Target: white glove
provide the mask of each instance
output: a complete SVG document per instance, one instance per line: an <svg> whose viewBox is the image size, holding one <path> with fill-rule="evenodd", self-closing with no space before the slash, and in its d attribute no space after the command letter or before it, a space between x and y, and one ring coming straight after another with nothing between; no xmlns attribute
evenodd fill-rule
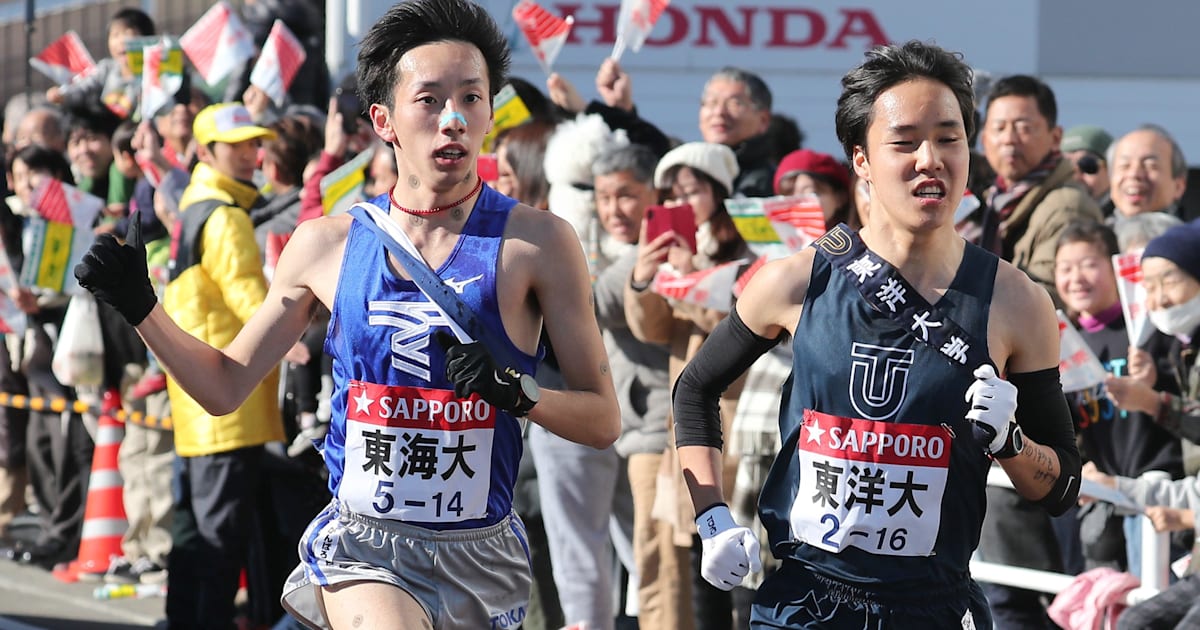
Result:
<svg viewBox="0 0 1200 630"><path fill-rule="evenodd" d="M704 579L717 588L727 592L739 584L748 573L761 571L760 546L756 536L750 529L738 526L733 519L727 506L719 504L708 509L697 518L696 522L702 542L702 553L701 574Z"/></svg>
<svg viewBox="0 0 1200 630"><path fill-rule="evenodd" d="M965 400L972 405L965 417L972 422L976 439L987 444L988 453L998 452L1006 443L1010 429L1015 418L1017 388L1009 382L998 378L993 367L987 364L977 367L973 374L977 380L966 391Z"/></svg>

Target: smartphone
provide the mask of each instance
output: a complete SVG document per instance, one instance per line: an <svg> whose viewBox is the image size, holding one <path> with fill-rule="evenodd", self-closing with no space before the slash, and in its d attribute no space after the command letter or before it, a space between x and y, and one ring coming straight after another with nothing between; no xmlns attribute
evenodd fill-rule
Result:
<svg viewBox="0 0 1200 630"><path fill-rule="evenodd" d="M343 117L343 129L346 133L351 135L356 133L358 129L358 120L362 115L360 100L355 92L338 87L336 91L337 110Z"/></svg>
<svg viewBox="0 0 1200 630"><path fill-rule="evenodd" d="M673 231L685 240L693 254L697 252L695 215L691 205L667 206L657 205L648 207L645 212L644 219L647 225L646 234L647 242L652 241L664 232Z"/></svg>

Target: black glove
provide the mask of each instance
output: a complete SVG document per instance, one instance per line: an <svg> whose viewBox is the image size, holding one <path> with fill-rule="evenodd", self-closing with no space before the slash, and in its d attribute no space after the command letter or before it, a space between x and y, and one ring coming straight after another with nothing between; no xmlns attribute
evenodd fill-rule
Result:
<svg viewBox="0 0 1200 630"><path fill-rule="evenodd" d="M476 394L495 407L511 413L517 411L521 401L520 375L512 371L498 368L493 361L486 347L478 341L464 344L458 341L454 336L440 330L435 336L436 341L443 349L446 355L445 370L446 378L454 384L455 395L460 398L465 398L472 394Z"/></svg>
<svg viewBox="0 0 1200 630"><path fill-rule="evenodd" d="M141 223L139 212L134 212L130 218L124 246L112 234L103 234L99 236L74 270L74 274L80 285L114 308L133 326L140 324L154 308L157 299L149 278L146 251L141 234Z"/></svg>

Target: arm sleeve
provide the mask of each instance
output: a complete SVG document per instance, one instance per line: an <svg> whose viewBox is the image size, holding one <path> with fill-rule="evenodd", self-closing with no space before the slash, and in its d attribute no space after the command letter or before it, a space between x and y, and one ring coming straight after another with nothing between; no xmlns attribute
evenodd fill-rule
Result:
<svg viewBox="0 0 1200 630"><path fill-rule="evenodd" d="M730 315L717 326L685 368L676 383L673 394L676 446L708 446L721 449L723 444L719 405L720 397L727 387L749 368L757 358L775 346L785 335L770 340L756 334L743 323L735 308Z"/></svg>
<svg viewBox="0 0 1200 630"><path fill-rule="evenodd" d="M1081 460L1075 438L1072 420L1065 396L1062 391L1058 367L1032 372L1009 374L1009 380L1018 390L1018 403L1015 415L1017 422L1027 436L1035 442L1053 449L1058 456L1060 471L1058 479L1048 494L1037 503L1055 517L1060 515L1077 502L1081 476Z"/></svg>

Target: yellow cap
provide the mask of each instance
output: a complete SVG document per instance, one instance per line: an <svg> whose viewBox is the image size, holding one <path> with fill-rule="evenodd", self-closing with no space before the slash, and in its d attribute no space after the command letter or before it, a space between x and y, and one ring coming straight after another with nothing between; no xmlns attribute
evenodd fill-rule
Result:
<svg viewBox="0 0 1200 630"><path fill-rule="evenodd" d="M241 103L219 103L207 107L197 114L193 124L193 133L197 142L205 145L216 142L233 144L254 138L274 139L277 135L269 129L255 125L248 110Z"/></svg>

